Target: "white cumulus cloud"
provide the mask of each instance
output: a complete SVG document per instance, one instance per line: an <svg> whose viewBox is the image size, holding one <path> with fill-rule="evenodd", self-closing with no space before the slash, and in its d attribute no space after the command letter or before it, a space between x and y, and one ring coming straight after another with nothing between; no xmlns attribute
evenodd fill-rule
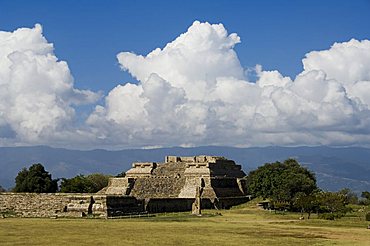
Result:
<svg viewBox="0 0 370 246"><path fill-rule="evenodd" d="M42 25L36 24L34 28L21 28L11 32L0 31L0 142L4 144L11 142L12 143L27 144L51 143L52 139L57 140L67 128L71 128L72 121L74 120L75 110L73 105L95 102L100 96L93 92L85 90L78 90L73 87L73 78L66 62L58 60L53 51L53 44L49 43L42 34Z"/></svg>
<svg viewBox="0 0 370 246"><path fill-rule="evenodd" d="M29 144L44 144L80 147L105 147L109 148L132 147L217 145L228 146L285 145L349 145L370 146L370 41L353 39L347 42L333 44L328 50L309 52L302 61L305 69L294 78L286 77L278 71L265 71L260 64L253 68L258 80L249 82L246 72L251 70L242 67L233 47L242 41L236 33L229 34L222 24L201 23L196 21L182 34L163 48L158 48L146 55L138 55L131 52L121 52L116 56L121 67L139 81L118 85L105 96L103 105L94 105L100 95L94 92L75 88L73 78L66 62L58 60L53 51L53 45L44 38L40 24L30 28L21 28L11 32L0 32L0 145ZM96 107L84 122L76 113L76 107L81 104L89 104Z"/></svg>
<svg viewBox="0 0 370 246"><path fill-rule="evenodd" d="M259 64L255 69L258 78L255 83L247 80L234 48L241 41L237 34L228 34L222 24L201 23L196 20L187 31L161 49L157 48L144 57L130 52L120 52L117 57L122 69L128 72L140 82L136 84L130 83L116 86L105 98L105 105L97 107L86 123L97 133L102 141L111 141L126 146L217 145L249 146L254 145L314 145L318 144L339 145L370 145L370 139L370 98L370 42L353 40L334 44L329 50L309 52L303 60L304 69L294 80L284 76L278 71L264 71Z"/></svg>

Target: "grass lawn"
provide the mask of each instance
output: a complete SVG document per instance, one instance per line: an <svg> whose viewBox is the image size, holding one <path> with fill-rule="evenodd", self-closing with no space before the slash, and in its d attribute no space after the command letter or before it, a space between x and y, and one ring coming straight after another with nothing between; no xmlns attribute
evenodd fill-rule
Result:
<svg viewBox="0 0 370 246"><path fill-rule="evenodd" d="M298 220L299 215L291 213L283 215L257 209L252 203L232 209L220 211L222 215L215 215L215 211L204 211L204 217L193 217L189 213L167 214L161 214L154 217L144 218L103 220L105 219L48 219L10 218L0 219L0 245L143 245L284 245L370 245L370 230L366 228L369 223L355 213L335 221L320 220L315 218L308 220Z"/></svg>

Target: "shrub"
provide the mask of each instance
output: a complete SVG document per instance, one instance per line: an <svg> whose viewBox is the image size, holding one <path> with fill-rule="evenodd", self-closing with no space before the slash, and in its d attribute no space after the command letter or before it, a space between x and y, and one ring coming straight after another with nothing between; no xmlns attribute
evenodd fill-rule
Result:
<svg viewBox="0 0 370 246"><path fill-rule="evenodd" d="M319 217L320 219L333 220L340 218L344 216L344 213L321 213L323 214L319 214Z"/></svg>
<svg viewBox="0 0 370 246"><path fill-rule="evenodd" d="M100 174L95 173L97 174L91 174L87 176L81 175L79 175L73 178L68 179L64 178L62 179L60 191L64 193L93 193L97 192L108 185L109 177L108 175Z"/></svg>
<svg viewBox="0 0 370 246"><path fill-rule="evenodd" d="M4 218L9 217L16 217L18 214L14 211L9 209L5 209L7 210L0 211L0 217Z"/></svg>
<svg viewBox="0 0 370 246"><path fill-rule="evenodd" d="M0 185L0 192L6 192L6 189L4 188Z"/></svg>
<svg viewBox="0 0 370 246"><path fill-rule="evenodd" d="M370 212L368 212L365 216L365 220L368 221L370 221Z"/></svg>
<svg viewBox="0 0 370 246"><path fill-rule="evenodd" d="M339 215L334 218L339 218L344 216L344 214L351 211L351 208L347 207L346 206L346 196L338 192L321 192L318 196L318 201L319 207L318 212L324 214L328 213L337 215Z"/></svg>

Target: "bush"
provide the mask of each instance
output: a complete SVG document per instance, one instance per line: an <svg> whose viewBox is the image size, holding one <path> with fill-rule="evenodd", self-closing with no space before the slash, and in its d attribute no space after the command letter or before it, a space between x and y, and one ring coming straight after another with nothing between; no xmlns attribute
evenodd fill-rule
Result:
<svg viewBox="0 0 370 246"><path fill-rule="evenodd" d="M64 178L62 179L61 184L60 191L64 193L93 193L97 192L108 185L109 178L110 176L102 174L91 174L87 176L81 175L79 175L73 178L68 179Z"/></svg>
<svg viewBox="0 0 370 246"><path fill-rule="evenodd" d="M344 213L321 213L323 214L319 214L319 217L320 219L333 220L340 218L344 216Z"/></svg>
<svg viewBox="0 0 370 246"><path fill-rule="evenodd" d="M337 215L339 215L335 217L338 218L343 217L346 213L351 211L351 208L347 207L346 196L339 192L320 192L317 198L318 200L319 209L318 207L318 212L324 214L328 213Z"/></svg>
<svg viewBox="0 0 370 246"><path fill-rule="evenodd" d="M365 216L365 220L368 221L370 221L370 212L368 212Z"/></svg>
<svg viewBox="0 0 370 246"><path fill-rule="evenodd" d="M18 215L14 210L6 209L7 210L0 211L0 217L4 218L9 217L16 217Z"/></svg>
<svg viewBox="0 0 370 246"><path fill-rule="evenodd" d="M0 185L0 192L6 192L6 189L4 188Z"/></svg>

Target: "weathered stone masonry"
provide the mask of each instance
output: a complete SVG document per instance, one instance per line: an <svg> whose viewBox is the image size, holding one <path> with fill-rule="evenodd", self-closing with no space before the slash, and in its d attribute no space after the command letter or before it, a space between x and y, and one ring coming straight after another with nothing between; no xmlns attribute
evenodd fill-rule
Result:
<svg viewBox="0 0 370 246"><path fill-rule="evenodd" d="M142 212L143 208L135 197L116 196L80 193L22 193L0 193L0 214L7 214L22 217L79 217L91 215L106 218L122 213L135 213Z"/></svg>
<svg viewBox="0 0 370 246"><path fill-rule="evenodd" d="M195 156L189 157L167 156L164 163L147 162L141 163L133 163L132 168L126 172L126 177L110 179L109 185L98 193L104 194L133 196L139 200L144 200L144 207L145 211L155 212L170 211L184 211L191 210L196 194L198 187L200 187L202 192L201 200L202 208L227 208L239 204L248 200L245 191L245 173L241 170L241 166L236 164L233 160L228 160L223 157L207 156Z"/></svg>
<svg viewBox="0 0 370 246"><path fill-rule="evenodd" d="M15 215L23 217L51 217L59 215L76 217L74 216L81 216L83 211L87 215L90 211L105 216L105 211L106 205L104 196L94 196L94 194L76 194L54 193L0 193L0 211L12 213Z"/></svg>

